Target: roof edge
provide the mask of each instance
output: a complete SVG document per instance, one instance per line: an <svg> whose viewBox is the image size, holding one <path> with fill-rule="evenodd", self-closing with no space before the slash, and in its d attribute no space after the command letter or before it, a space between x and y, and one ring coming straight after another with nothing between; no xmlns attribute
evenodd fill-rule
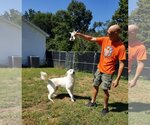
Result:
<svg viewBox="0 0 150 125"><path fill-rule="evenodd" d="M51 36L50 35L41 29L37 26L26 19L22 17L22 21L24 21L30 25L37 30L47 37Z"/></svg>

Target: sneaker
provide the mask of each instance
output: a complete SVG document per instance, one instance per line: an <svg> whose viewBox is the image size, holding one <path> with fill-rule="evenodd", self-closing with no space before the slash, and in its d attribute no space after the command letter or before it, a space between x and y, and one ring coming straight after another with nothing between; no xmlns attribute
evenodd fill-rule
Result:
<svg viewBox="0 0 150 125"><path fill-rule="evenodd" d="M86 106L91 107L96 107L97 106L96 102L92 103L93 102L90 102L86 104Z"/></svg>
<svg viewBox="0 0 150 125"><path fill-rule="evenodd" d="M108 107L107 110L105 107L103 110L102 108L101 115L104 116L108 113L109 113Z"/></svg>

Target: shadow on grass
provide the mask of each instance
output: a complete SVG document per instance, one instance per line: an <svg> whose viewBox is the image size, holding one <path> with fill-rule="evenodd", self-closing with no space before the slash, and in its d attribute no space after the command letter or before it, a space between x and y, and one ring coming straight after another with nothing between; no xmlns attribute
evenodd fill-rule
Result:
<svg viewBox="0 0 150 125"><path fill-rule="evenodd" d="M82 96L74 95L74 97L76 100L80 99L87 100L91 100L91 97L87 96ZM59 94L54 98L58 99L62 99L66 97L69 98L70 98L69 94L63 93L64 94Z"/></svg>
<svg viewBox="0 0 150 125"><path fill-rule="evenodd" d="M150 111L150 103L146 103L136 102L132 102L130 103L129 104L129 112L139 112L146 111Z"/></svg>
<svg viewBox="0 0 150 125"><path fill-rule="evenodd" d="M114 103L110 103L109 106L113 108L109 111L114 112L119 112L128 111L128 103L116 102Z"/></svg>

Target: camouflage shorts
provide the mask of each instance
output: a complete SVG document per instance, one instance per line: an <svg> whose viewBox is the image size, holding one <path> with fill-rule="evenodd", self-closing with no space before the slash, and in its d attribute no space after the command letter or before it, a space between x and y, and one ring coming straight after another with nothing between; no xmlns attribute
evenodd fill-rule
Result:
<svg viewBox="0 0 150 125"><path fill-rule="evenodd" d="M102 73L98 71L100 70L97 70L94 75L93 86L99 86L101 83L101 86L103 90L107 90L111 88L112 79L113 75Z"/></svg>

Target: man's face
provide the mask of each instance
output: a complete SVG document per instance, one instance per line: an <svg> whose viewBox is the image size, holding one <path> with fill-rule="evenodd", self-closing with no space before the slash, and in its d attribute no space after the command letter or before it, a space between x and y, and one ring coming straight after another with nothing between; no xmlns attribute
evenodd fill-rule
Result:
<svg viewBox="0 0 150 125"><path fill-rule="evenodd" d="M138 30L136 26L132 25L128 27L128 37L129 41L135 38L136 38L137 30Z"/></svg>
<svg viewBox="0 0 150 125"><path fill-rule="evenodd" d="M107 33L108 37L112 40L116 39L119 35L119 34L116 30L109 28L111 29L108 29Z"/></svg>
<svg viewBox="0 0 150 125"><path fill-rule="evenodd" d="M132 30L128 29L128 35L129 39L136 36L136 34L134 30Z"/></svg>

